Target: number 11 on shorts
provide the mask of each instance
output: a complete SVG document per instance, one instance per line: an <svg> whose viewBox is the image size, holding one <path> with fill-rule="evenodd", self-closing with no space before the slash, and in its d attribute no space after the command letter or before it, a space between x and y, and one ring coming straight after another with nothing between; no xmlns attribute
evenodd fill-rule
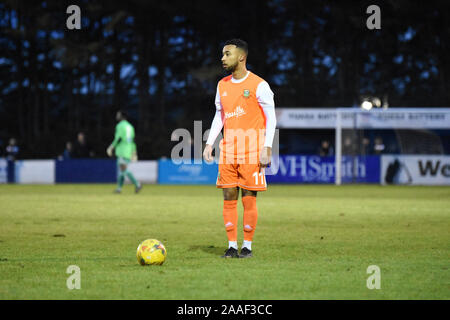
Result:
<svg viewBox="0 0 450 320"><path fill-rule="evenodd" d="M255 179L255 184L257 185L259 184L259 180L261 180L261 184L265 184L265 177L264 172L254 172L253 176ZM260 179L258 178L261 177Z"/></svg>

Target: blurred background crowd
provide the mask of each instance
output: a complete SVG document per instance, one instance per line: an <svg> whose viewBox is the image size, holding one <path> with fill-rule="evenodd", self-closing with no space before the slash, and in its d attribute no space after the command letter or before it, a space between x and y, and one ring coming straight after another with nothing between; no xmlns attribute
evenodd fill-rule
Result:
<svg viewBox="0 0 450 320"><path fill-rule="evenodd" d="M388 107L450 107L450 23L448 17L450 6L448 1L376 1L381 10L382 25L380 30L369 30L366 26L368 1L299 1L295 0L245 1L169 1L140 0L120 1L80 0L75 3L81 8L81 30L70 30L66 28L67 8L72 2L58 0L36 1L4 0L0 3L0 157L47 158L105 157L105 150L114 137L114 111L120 108L127 110L138 134L136 140L141 160L169 156L173 144L170 140L171 133L178 127L193 131L193 120L203 120L203 130L208 129L214 114L214 98L217 81L225 75L220 64L222 46L225 40L238 37L249 43L248 68L268 81L275 94L276 107L290 108L356 107L360 105L363 96L372 95L380 97ZM332 155L334 146L334 130L283 130L280 134L280 152ZM368 154L396 153L396 138L393 132L382 130L362 138Z"/></svg>

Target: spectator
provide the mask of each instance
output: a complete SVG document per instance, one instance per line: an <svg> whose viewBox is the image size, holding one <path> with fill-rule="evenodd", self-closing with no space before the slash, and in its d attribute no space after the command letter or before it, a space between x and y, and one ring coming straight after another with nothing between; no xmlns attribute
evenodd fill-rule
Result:
<svg viewBox="0 0 450 320"><path fill-rule="evenodd" d="M66 141L66 148L63 153L63 158L66 159L70 159L72 156L73 149L72 142L68 141L67 143Z"/></svg>
<svg viewBox="0 0 450 320"><path fill-rule="evenodd" d="M345 149L351 149L352 147L352 139L349 137L345 137L344 141L343 146Z"/></svg>
<svg viewBox="0 0 450 320"><path fill-rule="evenodd" d="M65 149L62 154L57 158L60 160L68 160L72 158L73 149L72 142L68 141L67 143L66 141L66 145Z"/></svg>
<svg viewBox="0 0 450 320"><path fill-rule="evenodd" d="M15 138L11 138L9 141L9 145L6 148L6 156L7 160L11 161L15 161L17 158L19 151L19 147L17 146L17 142Z"/></svg>
<svg viewBox="0 0 450 320"><path fill-rule="evenodd" d="M331 147L329 141L325 140L324 139L321 143L321 147L319 149L319 155L323 157L326 156L333 156L334 152L332 145Z"/></svg>
<svg viewBox="0 0 450 320"><path fill-rule="evenodd" d="M369 145L370 147L370 141L367 137L363 137L362 142L362 154L364 155L368 155L370 154L370 150Z"/></svg>
<svg viewBox="0 0 450 320"><path fill-rule="evenodd" d="M380 155L380 154L384 153L385 149L385 146L381 137L376 137L374 143L374 152L376 155Z"/></svg>
<svg viewBox="0 0 450 320"><path fill-rule="evenodd" d="M83 132L79 132L81 133L78 133L77 140L74 146L72 154L73 158L86 158L93 157L94 153L90 147L86 140L85 134Z"/></svg>

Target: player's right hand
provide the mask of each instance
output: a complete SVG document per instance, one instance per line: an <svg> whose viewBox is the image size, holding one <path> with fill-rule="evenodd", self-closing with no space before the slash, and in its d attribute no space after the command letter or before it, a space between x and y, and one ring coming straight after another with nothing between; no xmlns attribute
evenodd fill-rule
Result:
<svg viewBox="0 0 450 320"><path fill-rule="evenodd" d="M107 155L110 157L112 157L113 153L112 154L113 150L113 147L111 146L109 146L106 151Z"/></svg>
<svg viewBox="0 0 450 320"><path fill-rule="evenodd" d="M270 166L271 162L272 150L270 147L264 147L261 153L260 157L259 168L260 166L260 171L261 173L261 168L265 168L269 166Z"/></svg>
<svg viewBox="0 0 450 320"><path fill-rule="evenodd" d="M212 146L207 144L205 148L203 154L203 158L204 156L205 161L210 162L214 161L213 160L212 153Z"/></svg>

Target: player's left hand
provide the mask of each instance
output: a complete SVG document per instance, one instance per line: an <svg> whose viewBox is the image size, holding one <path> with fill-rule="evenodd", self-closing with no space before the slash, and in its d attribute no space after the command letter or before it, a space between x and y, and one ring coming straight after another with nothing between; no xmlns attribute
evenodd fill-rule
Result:
<svg viewBox="0 0 450 320"><path fill-rule="evenodd" d="M272 151L270 147L264 147L261 153L260 158L260 168L264 168L269 166L271 163L271 161Z"/></svg>
<svg viewBox="0 0 450 320"><path fill-rule="evenodd" d="M203 158L204 158L206 162L211 162L215 159L212 156L212 146L207 144L205 147L203 154Z"/></svg>
<svg viewBox="0 0 450 320"><path fill-rule="evenodd" d="M133 153L131 157L131 161L133 162L137 162L138 160L138 158L137 153Z"/></svg>
<svg viewBox="0 0 450 320"><path fill-rule="evenodd" d="M113 149L115 149L111 146L109 146L106 151L107 155L110 157L112 157L113 153Z"/></svg>

